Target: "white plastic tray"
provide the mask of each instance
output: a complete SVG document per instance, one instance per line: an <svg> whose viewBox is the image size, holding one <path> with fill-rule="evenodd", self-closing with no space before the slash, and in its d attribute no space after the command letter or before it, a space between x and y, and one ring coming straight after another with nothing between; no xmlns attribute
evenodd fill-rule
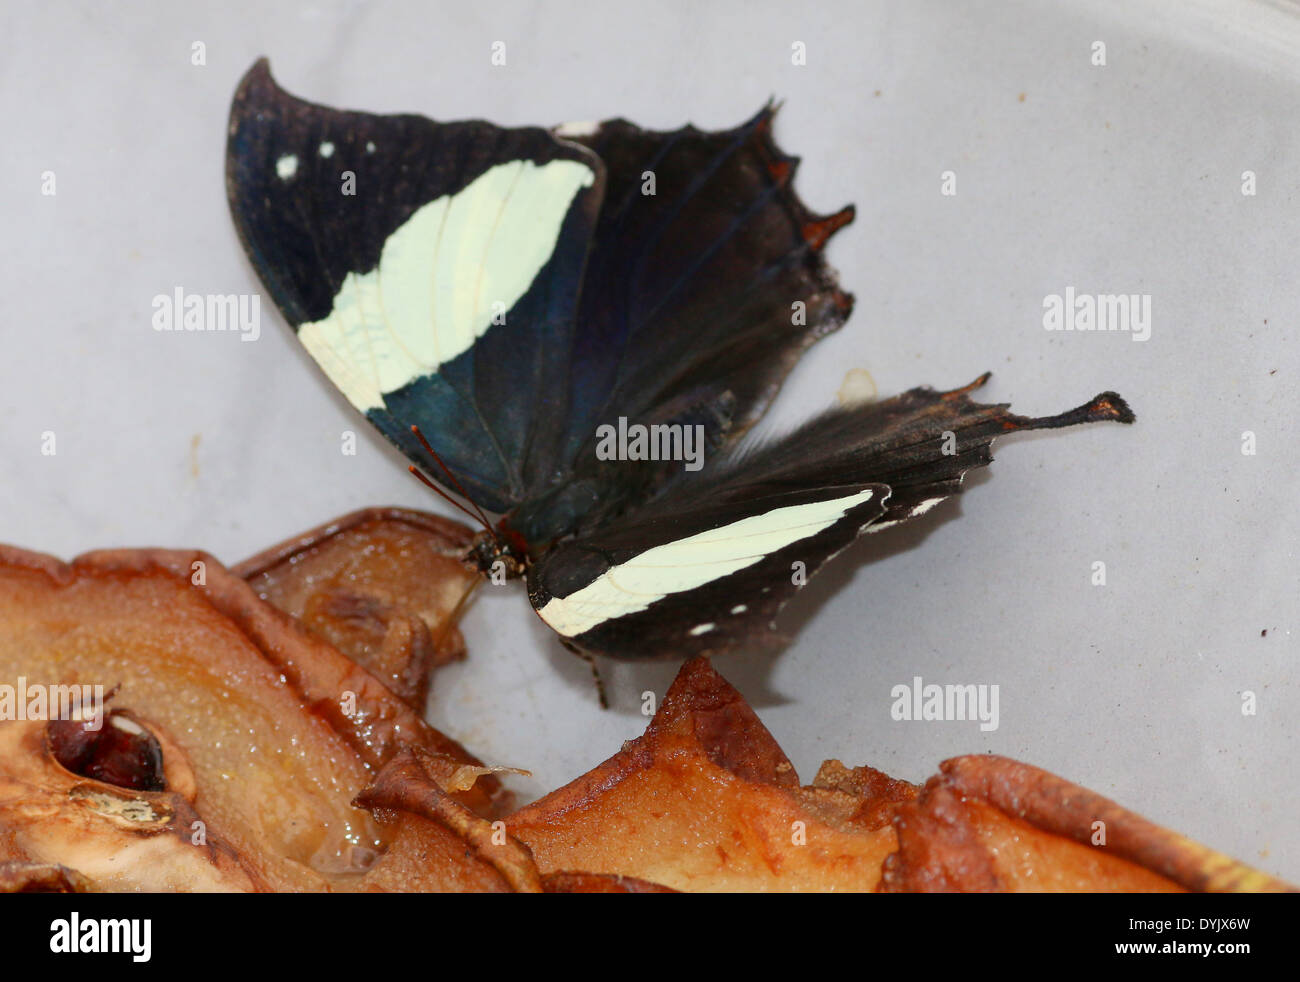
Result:
<svg viewBox="0 0 1300 982"><path fill-rule="evenodd" d="M621 115L653 127L734 125L773 95L785 99L776 137L804 160L796 187L814 209L856 202L859 219L831 247L831 259L859 303L849 326L804 359L766 424L781 430L831 402L847 368L868 369L883 395L924 383L952 387L993 368L987 395L1027 413L1057 412L1109 387L1129 398L1140 421L1000 441L991 474L920 523L867 539L806 589L792 617L798 640L777 660L720 659L717 666L757 707L806 780L825 756L923 780L945 756L990 751L1037 763L1270 872L1300 881L1297 654L1300 241L1300 22L1291 3L911 3L632 5L227 4L199 13L173 4L7 9L0 16L0 182L5 344L0 359L0 539L65 556L114 545L202 546L231 561L342 512L371 503L440 508L323 380L268 306L257 344L229 335L160 335L150 328L152 297L176 289L216 294L257 290L226 211L222 174L227 105L238 76L263 53L290 91L329 104L526 124ZM586 668L557 646L515 589L485 589L465 622L471 660L437 676L432 718L491 761L533 769L516 787L529 796L574 777L643 729L640 692L664 692L676 665L605 667L616 708L598 710ZM1081 292L1150 294L1152 336L1047 333L1041 325L1043 298L1072 286ZM890 689L914 678L1000 685L1000 726L891 721ZM362 434L357 457L338 452L343 429ZM940 174L955 171L958 195L940 195ZM495 40L507 42L506 68L488 61ZM42 172L56 172L57 196L40 195ZM45 430L57 433L58 456L40 455ZM791 66L792 42L807 44L807 66ZM1090 585L1093 562L1106 563L1107 586ZM1257 694L1258 714L1242 715L1243 691ZM206 44L206 66L191 65L192 42ZM1106 43L1106 66L1090 64L1094 41ZM1256 172L1257 195L1240 193L1245 170ZM1257 454L1240 452L1245 430L1256 433Z"/></svg>

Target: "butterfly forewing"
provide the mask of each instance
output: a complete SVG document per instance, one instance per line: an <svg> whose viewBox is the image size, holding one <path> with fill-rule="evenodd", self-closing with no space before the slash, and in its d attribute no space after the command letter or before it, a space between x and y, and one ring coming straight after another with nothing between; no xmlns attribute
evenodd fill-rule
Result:
<svg viewBox="0 0 1300 982"><path fill-rule="evenodd" d="M277 86L263 60L242 81L232 106L227 155L228 194L236 225L257 271L308 351L345 396L410 457L442 477L409 433L417 424L480 505L505 512L547 485L562 467L561 454L569 388L568 359L584 265L603 192L603 167L593 152L537 128L505 129L481 122L439 124L417 116L385 116L336 110L298 100Z"/></svg>

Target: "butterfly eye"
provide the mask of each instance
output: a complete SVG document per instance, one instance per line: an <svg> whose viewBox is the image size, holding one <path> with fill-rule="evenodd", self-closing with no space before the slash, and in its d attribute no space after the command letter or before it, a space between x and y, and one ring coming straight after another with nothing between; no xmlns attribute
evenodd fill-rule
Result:
<svg viewBox="0 0 1300 982"><path fill-rule="evenodd" d="M160 743L152 733L126 711L114 710L103 716L102 725L97 729L87 729L84 722L74 719L52 720L46 727L47 746L57 762L67 770L80 776L136 791L164 791L167 786L163 770L163 757Z"/></svg>

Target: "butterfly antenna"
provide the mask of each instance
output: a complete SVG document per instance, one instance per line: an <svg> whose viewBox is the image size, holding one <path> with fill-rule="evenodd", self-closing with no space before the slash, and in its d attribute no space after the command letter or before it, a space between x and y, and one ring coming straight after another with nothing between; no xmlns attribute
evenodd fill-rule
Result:
<svg viewBox="0 0 1300 982"><path fill-rule="evenodd" d="M475 521L482 521L480 517L443 490L414 465L408 465L408 470L427 487L470 518Z"/></svg>
<svg viewBox="0 0 1300 982"><path fill-rule="evenodd" d="M478 519L495 541L496 535L486 515L468 493L439 455L431 446L421 432L417 425L412 424L411 431L421 445L434 459L455 488L473 507L477 515L453 501L463 511ZM423 475L416 473L429 487L433 486ZM439 491L448 500L453 500L444 493ZM411 471L416 472L413 466Z"/></svg>

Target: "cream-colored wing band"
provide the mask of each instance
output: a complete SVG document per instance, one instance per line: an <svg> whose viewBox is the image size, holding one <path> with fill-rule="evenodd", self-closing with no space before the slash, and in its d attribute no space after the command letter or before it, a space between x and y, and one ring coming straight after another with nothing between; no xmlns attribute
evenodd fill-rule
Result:
<svg viewBox="0 0 1300 982"><path fill-rule="evenodd" d="M554 251L563 222L577 193L594 182L595 173L583 163L558 159L539 165L523 159L493 166L456 194L441 197L417 209L384 243L379 264L370 273L346 275L327 318L299 326L298 337L329 378L360 411L384 407L384 396L437 369L464 352L525 294Z"/></svg>
<svg viewBox="0 0 1300 982"><path fill-rule="evenodd" d="M875 492L869 488L843 497L782 507L652 548L606 571L586 586L563 598L551 598L538 612L542 619L562 636L576 637L608 620L639 612L669 595L692 590L743 569L800 540L814 536L843 518L851 508L871 500Z"/></svg>

